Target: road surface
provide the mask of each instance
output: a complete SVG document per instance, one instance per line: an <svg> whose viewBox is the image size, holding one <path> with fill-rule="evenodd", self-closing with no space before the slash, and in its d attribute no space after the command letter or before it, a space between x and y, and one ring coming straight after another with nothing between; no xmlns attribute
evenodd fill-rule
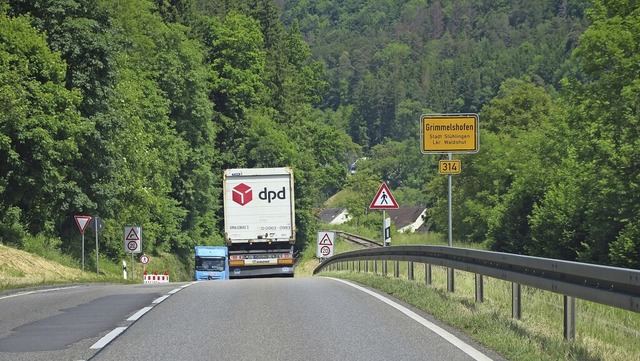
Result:
<svg viewBox="0 0 640 361"><path fill-rule="evenodd" d="M479 346L456 331L440 324L428 315L383 295L352 283L330 278L314 277L310 278L245 279L191 283L169 283L149 285L120 285L98 284L66 286L32 292L0 295L0 360L90 360L94 361L111 360L300 360L311 361L342 360L504 360L496 354Z"/></svg>

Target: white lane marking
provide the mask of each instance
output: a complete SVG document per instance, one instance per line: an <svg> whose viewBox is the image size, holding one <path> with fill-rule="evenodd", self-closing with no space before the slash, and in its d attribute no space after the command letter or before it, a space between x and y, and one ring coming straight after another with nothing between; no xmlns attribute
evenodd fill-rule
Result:
<svg viewBox="0 0 640 361"><path fill-rule="evenodd" d="M61 287L48 289L22 292L10 295L0 297L0 300L5 299L34 294L48 292L62 290L71 289L79 287L80 286L72 286L68 287Z"/></svg>
<svg viewBox="0 0 640 361"><path fill-rule="evenodd" d="M136 321L150 310L153 308L149 306L141 309L133 315L126 320L128 321Z"/></svg>
<svg viewBox="0 0 640 361"><path fill-rule="evenodd" d="M151 303L155 304L159 304L160 303L169 297L171 295L165 295L163 296L159 298L158 298Z"/></svg>
<svg viewBox="0 0 640 361"><path fill-rule="evenodd" d="M101 349L118 336L127 329L125 328L127 327L117 327L91 346L90 349Z"/></svg>
<svg viewBox="0 0 640 361"><path fill-rule="evenodd" d="M118 336L125 331L127 327L117 327L94 344L89 349L101 349ZM141 309L133 315L128 318L127 321L136 321L145 314L153 308L153 306L148 306ZM193 284L193 283L182 286L181 288L172 290L168 294L158 298L153 301L152 304L158 304L179 291L183 288Z"/></svg>
<svg viewBox="0 0 640 361"><path fill-rule="evenodd" d="M493 360L479 351L464 342L452 334L422 317L414 312L401 305L396 303L385 297L358 285L340 279L327 277L328 278L344 283L370 295L395 308L445 339L447 341L461 350L476 360L481 361L491 361Z"/></svg>
<svg viewBox="0 0 640 361"><path fill-rule="evenodd" d="M181 288L185 288L194 284L198 282L196 281L192 282L188 284L186 284L182 286L181 287Z"/></svg>

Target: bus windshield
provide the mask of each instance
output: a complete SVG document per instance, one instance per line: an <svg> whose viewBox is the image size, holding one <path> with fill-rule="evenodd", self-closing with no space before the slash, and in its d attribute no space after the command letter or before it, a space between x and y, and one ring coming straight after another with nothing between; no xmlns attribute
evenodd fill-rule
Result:
<svg viewBox="0 0 640 361"><path fill-rule="evenodd" d="M225 271L225 259L221 257L217 258L207 258L197 257L195 263L195 269L199 271Z"/></svg>

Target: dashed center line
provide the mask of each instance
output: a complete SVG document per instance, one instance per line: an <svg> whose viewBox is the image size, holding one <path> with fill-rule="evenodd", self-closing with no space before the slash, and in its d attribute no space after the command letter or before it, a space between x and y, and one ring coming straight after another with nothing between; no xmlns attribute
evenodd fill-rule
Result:
<svg viewBox="0 0 640 361"><path fill-rule="evenodd" d="M167 298L185 288L197 282L193 282L182 286L167 293L168 294L158 298L153 301L151 306L144 307L128 318L127 321L136 321L145 314L149 311L156 305L167 299ZM116 328L103 337L91 346L90 349L101 349L112 341L128 328L126 327L116 327Z"/></svg>

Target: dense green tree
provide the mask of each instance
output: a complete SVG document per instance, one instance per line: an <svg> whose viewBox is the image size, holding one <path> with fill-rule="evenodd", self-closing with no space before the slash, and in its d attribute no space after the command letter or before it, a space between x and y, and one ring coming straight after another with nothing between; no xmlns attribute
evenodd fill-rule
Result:
<svg viewBox="0 0 640 361"><path fill-rule="evenodd" d="M0 108L0 220L0 239L3 243L22 244L25 232L33 235L42 234L48 237L55 237L57 226L64 222L70 210L91 207L92 203L79 186L79 172L72 167L73 162L82 157L79 147L83 142L83 135L91 130L91 124L84 122L77 109L80 103L78 91L70 91L65 88L65 65L58 54L48 48L45 38L29 25L29 19L25 17L10 18L4 14L0 14Z"/></svg>
<svg viewBox="0 0 640 361"><path fill-rule="evenodd" d="M88 117L107 110L106 105L106 100L112 88L115 75L114 66L114 59L115 51L109 41L108 33L111 27L110 21L106 9L100 6L97 0L82 1L68 0L11 0L9 13L15 15L25 14L30 16L31 24L41 32L46 33L49 46L52 50L60 52L67 65L65 77L67 89L79 89L83 98L79 108L83 116Z"/></svg>
<svg viewBox="0 0 640 361"><path fill-rule="evenodd" d="M640 70L639 65L640 37L640 8L638 4L615 1L600 0L594 2L588 14L591 25L581 37L575 55L580 61L583 77L576 76L567 81L569 92L566 98L570 111L568 121L576 140L572 147L575 157L575 173L588 175L578 178L575 187L582 191L583 198L570 216L585 221L578 227L565 227L564 232L577 232L576 241L581 243L580 260L636 267L640 266L640 261L636 256L640 250L635 223L638 218L640 199L637 191L639 183L638 151L640 143L638 102Z"/></svg>
<svg viewBox="0 0 640 361"><path fill-rule="evenodd" d="M556 109L544 88L537 86L526 80L509 79L501 86L499 95L486 106L480 114L480 150L477 154L461 156L463 172L453 177L453 201L454 233L457 238L472 242L487 242L491 249L519 253L532 250L537 254L544 253L533 245L528 216L536 203L542 198L548 182L548 164L559 164L561 160L562 137L552 123L551 115ZM432 185L440 196L435 208L429 212L434 218L439 229L446 229L446 218L447 210L445 177L434 178Z"/></svg>

